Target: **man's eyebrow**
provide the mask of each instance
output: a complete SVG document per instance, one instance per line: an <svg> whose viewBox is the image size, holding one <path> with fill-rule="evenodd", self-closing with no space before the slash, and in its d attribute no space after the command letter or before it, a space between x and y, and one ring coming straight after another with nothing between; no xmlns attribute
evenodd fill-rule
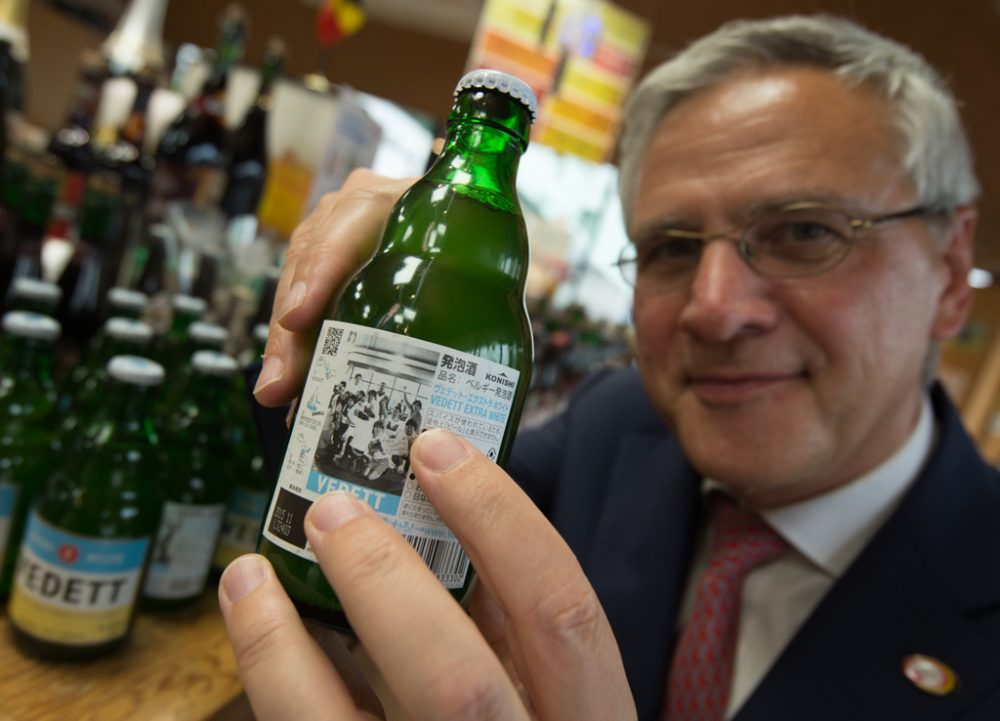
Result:
<svg viewBox="0 0 1000 721"><path fill-rule="evenodd" d="M777 195L756 201L741 212L742 223L746 223L753 218L767 212L783 209L788 206L804 203L812 203L850 209L857 205L857 201L847 198L842 195L823 190L799 190L793 193ZM655 219L638 225L629 235L633 242L662 235L670 231L699 232L703 230L701 223L682 216L672 217L668 216Z"/></svg>

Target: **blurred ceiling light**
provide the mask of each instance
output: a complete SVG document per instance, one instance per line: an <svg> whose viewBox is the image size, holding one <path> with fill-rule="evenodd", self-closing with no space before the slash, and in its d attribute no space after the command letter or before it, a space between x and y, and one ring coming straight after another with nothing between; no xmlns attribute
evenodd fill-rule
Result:
<svg viewBox="0 0 1000 721"><path fill-rule="evenodd" d="M991 272L978 268L974 268L969 273L968 280L969 285L974 288L986 288L993 284L993 275Z"/></svg>

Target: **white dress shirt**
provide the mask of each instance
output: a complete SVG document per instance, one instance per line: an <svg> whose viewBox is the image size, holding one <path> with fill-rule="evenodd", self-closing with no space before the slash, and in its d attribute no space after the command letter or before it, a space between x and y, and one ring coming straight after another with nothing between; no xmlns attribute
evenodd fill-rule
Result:
<svg viewBox="0 0 1000 721"><path fill-rule="evenodd" d="M792 550L783 556L750 572L745 579L741 598L739 629L735 654L733 678L726 718L731 718L748 698L811 612L895 509L927 460L934 442L934 422L929 400L925 398L917 426L900 450L875 469L852 482L820 496L761 513L764 520L788 542ZM698 579L707 562L711 529L707 529L700 541L685 591L680 621L686 622L690 615ZM707 478L703 485L705 491L722 487L717 483Z"/></svg>

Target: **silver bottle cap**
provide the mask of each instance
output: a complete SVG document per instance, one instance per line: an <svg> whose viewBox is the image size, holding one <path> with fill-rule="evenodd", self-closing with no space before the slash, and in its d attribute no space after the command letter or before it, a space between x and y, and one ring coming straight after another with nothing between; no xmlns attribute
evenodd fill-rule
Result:
<svg viewBox="0 0 1000 721"><path fill-rule="evenodd" d="M173 297L172 304L174 310L192 315L199 316L204 313L207 308L207 303L202 299L191 295L178 294Z"/></svg>
<svg viewBox="0 0 1000 721"><path fill-rule="evenodd" d="M151 341L153 334L153 328L147 323L129 318L121 317L112 317L107 320L104 327L104 333L108 336L116 339L145 344Z"/></svg>
<svg viewBox="0 0 1000 721"><path fill-rule="evenodd" d="M196 372L204 375L219 376L225 377L234 375L238 371L239 367L237 362L232 356L214 351L203 350L195 352L192 357L192 366Z"/></svg>
<svg viewBox="0 0 1000 721"><path fill-rule="evenodd" d="M142 312L145 308L148 302L148 296L144 293L138 291L120 287L113 287L108 291L107 296L108 303L115 308L130 310L138 312Z"/></svg>
<svg viewBox="0 0 1000 721"><path fill-rule="evenodd" d="M59 322L49 316L28 311L10 311L4 314L2 321L2 327L5 332L16 336L51 342L55 341L60 336L61 328Z"/></svg>
<svg viewBox="0 0 1000 721"><path fill-rule="evenodd" d="M189 338L195 342L212 345L220 348L227 342L229 335L229 330L219 325L200 321L192 323L188 330Z"/></svg>
<svg viewBox="0 0 1000 721"><path fill-rule="evenodd" d="M501 92L520 102L530 111L532 122L537 118L538 103L534 92L525 82L514 76L497 70L485 69L476 69L465 74L459 81L456 87L455 96L465 90L472 88L484 88Z"/></svg>
<svg viewBox="0 0 1000 721"><path fill-rule="evenodd" d="M159 363L143 357L128 355L118 355L110 359L107 364L106 369L108 376L122 382L134 385L147 386L154 386L159 385L164 381L165 373L164 369Z"/></svg>
<svg viewBox="0 0 1000 721"><path fill-rule="evenodd" d="M11 294L16 297L45 302L55 305L60 299L62 295L62 290L58 285L37 279L20 277L13 281Z"/></svg>
<svg viewBox="0 0 1000 721"><path fill-rule="evenodd" d="M265 323L259 323L254 326L252 333L254 340L260 343L263 343L267 341L269 334L269 325Z"/></svg>

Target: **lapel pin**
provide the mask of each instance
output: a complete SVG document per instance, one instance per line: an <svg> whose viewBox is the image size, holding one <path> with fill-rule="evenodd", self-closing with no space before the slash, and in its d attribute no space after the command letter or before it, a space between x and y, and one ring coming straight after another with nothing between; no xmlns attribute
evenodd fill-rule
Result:
<svg viewBox="0 0 1000 721"><path fill-rule="evenodd" d="M954 672L948 665L933 657L922 654L911 654L904 658L902 664L902 670L905 676L918 688L926 693L938 696L946 696L955 692L958 685L958 679Z"/></svg>

